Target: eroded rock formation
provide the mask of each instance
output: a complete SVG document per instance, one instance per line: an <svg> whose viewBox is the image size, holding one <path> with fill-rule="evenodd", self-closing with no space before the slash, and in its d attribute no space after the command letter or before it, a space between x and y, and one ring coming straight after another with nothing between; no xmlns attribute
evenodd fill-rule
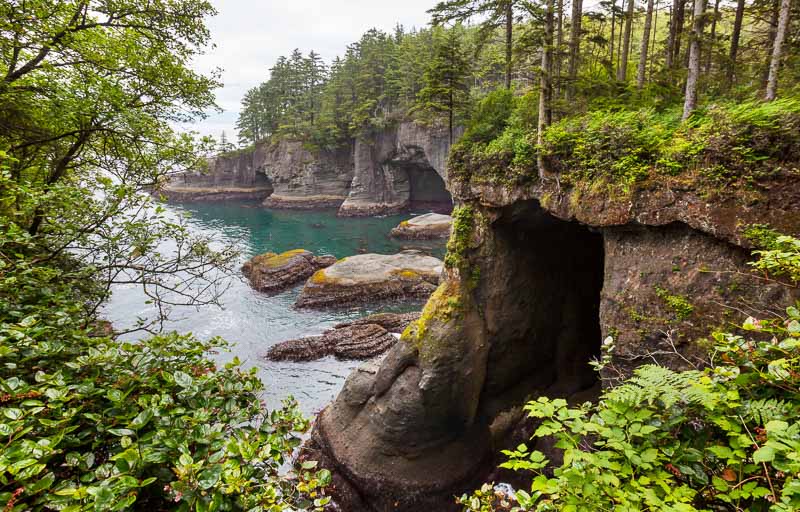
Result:
<svg viewBox="0 0 800 512"><path fill-rule="evenodd" d="M413 207L450 213L453 200L446 188L446 161L450 145L448 131L440 128L421 126L412 122L402 122L380 131L368 139L351 141L334 150L313 148L301 141L261 142L250 148L210 159L208 171L201 173L186 173L172 179L162 190L166 197L178 200L221 200L234 198L259 199L269 208L340 208L340 215L359 216L395 213Z"/></svg>
<svg viewBox="0 0 800 512"><path fill-rule="evenodd" d="M631 190L617 196L580 194L556 182L504 185L466 180L451 184L462 207L457 209L446 262L445 279L426 305L419 321L412 325L378 365L368 365L354 372L333 404L319 415L313 435L314 455L334 470L342 508L351 511L388 511L447 510L455 508L452 497L478 484L495 464L493 449L501 443L509 424L500 418L535 395L562 396L583 395L598 387L598 377L588 365L608 335L616 339L615 372L604 375L607 386L639 364L656 361L680 369L697 363L702 351L698 342L718 326L735 324L751 314L762 315L792 301L791 290L753 275L746 264L749 254L743 231L751 223L768 223L790 234L800 233L800 174L791 172L774 174L751 186L756 193L714 198L691 188Z"/></svg>
<svg viewBox="0 0 800 512"><path fill-rule="evenodd" d="M330 267L317 271L306 283L295 304L302 308L314 308L331 307L396 298L426 298L436 289L442 269L442 260L409 249L393 255L367 254L353 256L340 260Z"/></svg>
<svg viewBox="0 0 800 512"><path fill-rule="evenodd" d="M349 196L340 209L340 215L353 216L364 216L400 212L414 204L449 211L452 206L452 199L446 188L446 160L450 148L449 134L446 130L425 128L409 121L382 131L367 140L356 140L354 151L355 174Z"/></svg>
<svg viewBox="0 0 800 512"><path fill-rule="evenodd" d="M260 292L271 293L278 293L306 279L319 270L335 263L337 258L329 255L316 256L309 251L302 249L296 249L279 254L273 253L267 253L255 256L246 262L242 267L242 272L248 279L252 287Z"/></svg>

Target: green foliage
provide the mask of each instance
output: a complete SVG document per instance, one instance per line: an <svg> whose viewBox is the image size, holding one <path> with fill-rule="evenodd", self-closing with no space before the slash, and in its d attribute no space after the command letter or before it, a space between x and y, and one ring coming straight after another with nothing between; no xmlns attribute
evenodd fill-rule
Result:
<svg viewBox="0 0 800 512"><path fill-rule="evenodd" d="M655 289L656 294L670 309L674 313L678 320L686 320L693 312L694 308L690 301L685 297L681 295L670 294L667 290L657 286Z"/></svg>
<svg viewBox="0 0 800 512"><path fill-rule="evenodd" d="M298 468L298 480L285 480L281 472L308 426L291 399L281 408L266 412L259 399L263 386L253 371L243 372L236 361L219 369L205 354L227 347L221 339L202 342L190 336L165 334L134 342L123 342L108 336L103 325L88 318L83 304L93 301L94 287L76 288L72 283L92 280L92 268L70 265L68 260L37 264L35 240L14 225L5 225L0 240L0 431L4 447L0 454L0 502L7 511L38 510L123 510L144 508L186 510L253 510L320 509L327 501L319 490L331 480L329 472Z"/></svg>
<svg viewBox="0 0 800 512"><path fill-rule="evenodd" d="M745 335L717 332L707 369L679 372L655 365L640 366L631 378L616 387L605 391L598 403L571 407L564 400L541 397L525 406L530 416L539 422L533 438L553 438L564 460L553 468L544 454L523 444L505 453L510 459L502 467L535 473L529 490L518 490L512 510L639 510L706 511L719 510L788 512L800 509L800 311L797 306L788 307L784 318L749 319L741 326ZM487 499L484 490L460 499L466 510L500 510L496 500ZM786 253L800 254L800 241L782 236L781 247ZM787 260L788 267L800 269L800 260ZM760 252L758 266L767 254Z"/></svg>
<svg viewBox="0 0 800 512"><path fill-rule="evenodd" d="M473 208L469 205L463 205L455 208L453 212L453 225L451 235L447 244L447 251L444 262L447 267L463 269L465 261L465 254L468 249L473 232L475 221L475 213Z"/></svg>
<svg viewBox="0 0 800 512"><path fill-rule="evenodd" d="M487 144L502 134L508 123L514 107L514 98L512 90L498 89L489 93L479 101L469 122L462 140L465 145L480 144Z"/></svg>
<svg viewBox="0 0 800 512"><path fill-rule="evenodd" d="M779 236L771 242L768 250L760 250L753 252L760 258L751 264L755 268L770 276L788 279L792 284L797 285L800 281L800 240L787 236Z"/></svg>

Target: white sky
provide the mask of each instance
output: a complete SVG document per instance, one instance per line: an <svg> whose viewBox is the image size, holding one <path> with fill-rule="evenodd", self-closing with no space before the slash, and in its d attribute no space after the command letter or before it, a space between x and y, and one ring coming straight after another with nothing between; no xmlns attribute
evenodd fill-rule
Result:
<svg viewBox="0 0 800 512"><path fill-rule="evenodd" d="M219 14L208 22L215 46L195 62L198 70L207 71L216 67L222 68L224 87L217 91L217 103L225 112L219 115L215 114L191 128L203 134L218 137L224 129L230 142L235 140L235 124L241 98L247 90L267 79L269 69L280 55L288 55L297 47L305 54L314 49L328 62L338 55L343 55L347 45L358 40L365 31L373 27L390 32L398 22L409 28L426 26L429 20L426 11L438 2L431 0L212 0Z"/></svg>

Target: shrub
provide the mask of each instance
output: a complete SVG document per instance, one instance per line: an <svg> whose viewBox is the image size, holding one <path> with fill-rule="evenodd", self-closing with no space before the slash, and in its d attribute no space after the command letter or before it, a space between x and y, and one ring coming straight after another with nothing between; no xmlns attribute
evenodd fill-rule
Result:
<svg viewBox="0 0 800 512"><path fill-rule="evenodd" d="M236 361L218 369L206 354L226 347L222 340L200 341L190 336L167 334L127 343L102 334L102 329L87 316L83 305L93 288L77 289L70 284L83 279L91 282L91 269L70 266L63 261L36 264L36 248L24 231L5 225L0 236L0 434L4 446L0 454L0 504L5 511L166 509L203 511L224 510L275 511L289 509L321 509L327 501L319 489L331 480L328 471L312 471L315 464L307 462L293 481L281 473L309 425L291 399L277 409L267 412L259 401L262 385L253 371L243 372Z"/></svg>

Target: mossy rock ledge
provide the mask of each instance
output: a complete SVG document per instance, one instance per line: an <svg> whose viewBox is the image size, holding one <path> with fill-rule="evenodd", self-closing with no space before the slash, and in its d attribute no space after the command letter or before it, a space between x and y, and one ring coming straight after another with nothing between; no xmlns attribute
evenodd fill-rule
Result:
<svg viewBox="0 0 800 512"><path fill-rule="evenodd" d="M760 176L743 188L714 191L694 180L640 183L628 188L584 183L565 185L554 175L542 183L534 174L526 183L490 183L477 179L480 167L450 178L457 205L442 283L421 314L378 364L369 364L351 373L337 399L318 416L307 455L333 470L341 509L351 511L383 511L456 510L453 497L476 488L504 458L498 452L528 439L514 439L522 403L539 395L581 400L618 381L640 364L657 362L676 369L702 364L705 339L717 328L731 329L750 315L767 315L797 300L797 292L754 275L749 264L752 248L745 233L751 224L765 224L790 235L800 234L800 175L795 164L785 163L781 169ZM609 336L615 341L614 368L620 373L606 372L601 380L589 365Z"/></svg>
<svg viewBox="0 0 800 512"><path fill-rule="evenodd" d="M336 261L335 257L328 255L316 256L309 251L302 249L295 249L279 254L269 252L253 257L243 265L242 272L248 279L251 285L255 290L266 293L278 293L306 279L318 270L331 265Z"/></svg>
<svg viewBox="0 0 800 512"><path fill-rule="evenodd" d="M436 289L443 266L442 261L414 250L408 250L393 255L365 254L348 257L338 261L329 267L318 271L307 281L295 304L299 308L318 308L333 307L400 298L426 298Z"/></svg>

